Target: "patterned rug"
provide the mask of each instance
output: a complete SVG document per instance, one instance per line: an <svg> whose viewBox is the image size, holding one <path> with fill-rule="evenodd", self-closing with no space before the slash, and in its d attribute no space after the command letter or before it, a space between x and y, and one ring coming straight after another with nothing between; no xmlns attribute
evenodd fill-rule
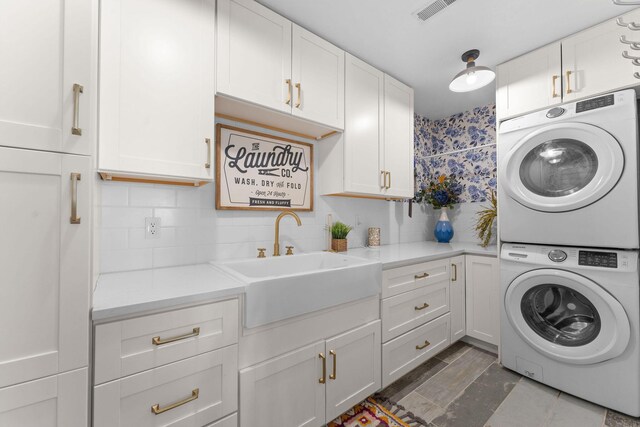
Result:
<svg viewBox="0 0 640 427"><path fill-rule="evenodd" d="M328 424L327 427L403 427L426 426L427 424L421 419L416 417L410 412L406 412L402 406L376 395L362 402Z"/></svg>

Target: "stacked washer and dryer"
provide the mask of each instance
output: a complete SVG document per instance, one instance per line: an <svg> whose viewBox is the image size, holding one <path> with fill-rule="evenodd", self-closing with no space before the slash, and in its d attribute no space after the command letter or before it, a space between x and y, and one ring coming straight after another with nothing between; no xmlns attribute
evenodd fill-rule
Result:
<svg viewBox="0 0 640 427"><path fill-rule="evenodd" d="M638 251L640 247L638 182L638 116L635 90L627 90L534 113L502 123L499 128L498 167L499 232L501 241L501 360L503 365L530 378L595 403L635 416L640 416L640 278L638 268Z"/></svg>

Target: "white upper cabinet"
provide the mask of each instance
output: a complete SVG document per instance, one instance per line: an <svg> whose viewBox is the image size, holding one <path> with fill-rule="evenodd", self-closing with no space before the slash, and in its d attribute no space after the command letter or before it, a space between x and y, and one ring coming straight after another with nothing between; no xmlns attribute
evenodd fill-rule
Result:
<svg viewBox="0 0 640 427"><path fill-rule="evenodd" d="M312 33L294 24L293 29L292 81L293 87L293 115L328 125L338 129L344 129L344 122L345 52Z"/></svg>
<svg viewBox="0 0 640 427"><path fill-rule="evenodd" d="M414 93L413 89L385 74L384 81L385 88L384 93L384 169L387 174L387 183L386 193L398 197L413 198L415 194L414 189L414 146L413 142L414 136Z"/></svg>
<svg viewBox="0 0 640 427"><path fill-rule="evenodd" d="M382 195L384 190L384 182L385 176L382 160L383 153L384 117L384 73L348 53L346 59L345 130L344 137L344 190L348 192L376 195Z"/></svg>
<svg viewBox="0 0 640 427"><path fill-rule="evenodd" d="M218 93L281 111L291 113L292 96L291 69L291 52L292 22L252 0L218 0L217 25L217 80L216 89Z"/></svg>
<svg viewBox="0 0 640 427"><path fill-rule="evenodd" d="M0 56L4 59L0 70L0 145L40 150L81 154L92 154L93 144L90 111L90 99L95 96L91 77L92 43L93 39L92 30L95 2L84 0L35 0L31 1L0 1L0 14L3 18L0 27Z"/></svg>
<svg viewBox="0 0 640 427"><path fill-rule="evenodd" d="M528 112L562 103L562 79L561 58L560 54L561 46L559 42L541 48L498 66L497 71L497 114L499 118L511 117Z"/></svg>
<svg viewBox="0 0 640 427"><path fill-rule="evenodd" d="M89 157L0 147L0 223L4 224L0 246L0 323L0 388L87 366L89 347L90 234L91 226L91 161Z"/></svg>
<svg viewBox="0 0 640 427"><path fill-rule="evenodd" d="M212 147L214 135L215 50L215 11L214 0L141 0L137 1L105 0L101 2L99 150L98 167L100 171L137 175L149 175L198 181L212 180Z"/></svg>

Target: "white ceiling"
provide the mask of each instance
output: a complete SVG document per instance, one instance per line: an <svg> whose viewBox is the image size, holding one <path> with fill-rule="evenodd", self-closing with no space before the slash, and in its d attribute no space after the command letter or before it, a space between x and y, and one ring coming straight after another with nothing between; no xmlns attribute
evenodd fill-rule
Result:
<svg viewBox="0 0 640 427"><path fill-rule="evenodd" d="M459 57L464 51L475 48L482 50L477 64L494 68L498 64L629 10L632 8L613 5L611 0L459 0L427 21L422 23L410 14L434 2L432 0L257 0L261 3L411 86L415 89L415 111L431 119L441 118L495 101L495 84L490 85L475 92L458 94L447 90L451 78L465 66Z"/></svg>

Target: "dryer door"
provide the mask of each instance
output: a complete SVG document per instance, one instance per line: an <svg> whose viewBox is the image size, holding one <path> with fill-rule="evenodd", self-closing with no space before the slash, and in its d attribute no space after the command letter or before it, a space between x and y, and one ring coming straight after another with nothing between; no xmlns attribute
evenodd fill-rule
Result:
<svg viewBox="0 0 640 427"><path fill-rule="evenodd" d="M528 208L545 212L564 212L582 208L602 198L616 185L623 171L624 165L624 155L619 143L612 135L598 127L582 123L562 123L545 127L526 136L511 149L500 166L501 184L511 198Z"/></svg>
<svg viewBox="0 0 640 427"><path fill-rule="evenodd" d="M630 324L622 305L600 286L594 282L580 275L562 270L550 269L541 269L528 272L517 277L509 286L505 295L505 309L509 321L521 338L543 355L562 362L577 364L591 364L601 362L618 356L626 349L630 338Z"/></svg>

